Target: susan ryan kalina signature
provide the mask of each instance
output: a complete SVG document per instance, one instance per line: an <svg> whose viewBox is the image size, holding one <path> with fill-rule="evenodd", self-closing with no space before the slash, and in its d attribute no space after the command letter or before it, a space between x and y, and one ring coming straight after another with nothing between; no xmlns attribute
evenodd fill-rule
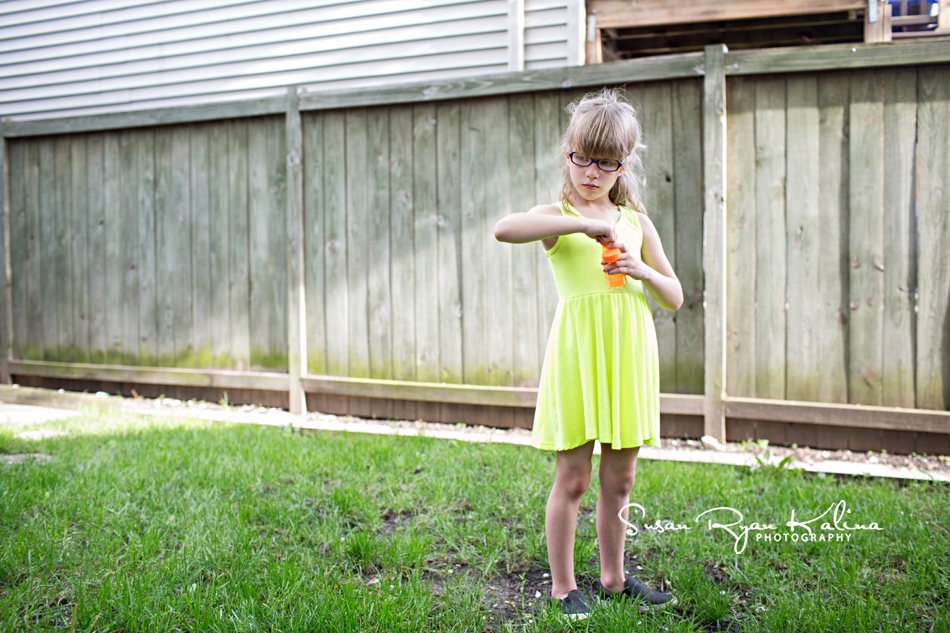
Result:
<svg viewBox="0 0 950 633"><path fill-rule="evenodd" d="M852 511L843 500L830 505L823 513L807 520L797 518L795 509L791 510L790 519L783 524L788 528L787 532L780 531L777 524L756 522L746 523L743 513L732 507L721 506L704 511L693 519L696 524L705 519L707 531L720 530L730 535L735 541L733 549L738 555L746 549L751 533L757 542L849 542L854 531L883 531L876 521L865 524L852 523L847 520ZM641 518L646 518L646 509L638 504L632 503L625 507L631 516L625 519L621 510L620 518L628 527L628 534L634 536L644 530L656 533L673 532L692 530L692 526L668 520L660 520L639 526L631 521L632 515L637 512Z"/></svg>

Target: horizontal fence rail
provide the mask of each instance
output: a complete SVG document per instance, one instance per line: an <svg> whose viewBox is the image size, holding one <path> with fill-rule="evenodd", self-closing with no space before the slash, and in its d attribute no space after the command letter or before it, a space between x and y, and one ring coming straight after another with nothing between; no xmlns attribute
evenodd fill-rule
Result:
<svg viewBox="0 0 950 633"><path fill-rule="evenodd" d="M286 392L292 409L352 402L351 412L443 418L438 406L509 408L506 425L532 406L557 292L540 248L497 244L490 233L497 218L557 198L559 162L555 144L566 125L566 105L589 88L622 85L640 111L646 143L646 203L684 288L686 303L675 315L654 308L660 349L664 415L706 418L697 429L720 438L759 435L772 423L813 425L806 439L848 446L847 427L919 433L918 445L950 434L950 267L941 252L950 241L945 186L950 177L950 49L944 42L731 52L715 46L700 54L363 91L312 93L292 86L287 98L58 120L0 123L4 213L0 376Z"/></svg>

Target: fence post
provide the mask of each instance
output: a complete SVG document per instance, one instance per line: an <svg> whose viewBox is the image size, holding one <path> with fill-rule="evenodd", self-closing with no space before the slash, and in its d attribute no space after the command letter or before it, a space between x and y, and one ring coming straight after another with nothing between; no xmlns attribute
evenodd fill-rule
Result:
<svg viewBox="0 0 950 633"><path fill-rule="evenodd" d="M11 384L11 377L8 364L12 354L12 300L10 248L10 232L11 228L8 177L8 164L5 137L0 133L0 384Z"/></svg>
<svg viewBox="0 0 950 633"><path fill-rule="evenodd" d="M704 434L725 441L725 416L723 404L726 374L726 253L726 137L725 44L706 46L705 52L704 102L703 111L704 244L705 294L704 327L705 349L705 373Z"/></svg>
<svg viewBox="0 0 950 633"><path fill-rule="evenodd" d="M306 396L301 379L307 372L306 316L304 248L302 145L301 116L299 106L299 92L297 86L289 86L286 99L287 193L287 226L288 238L287 255L288 277L288 345L289 401L290 412L297 414L307 413Z"/></svg>

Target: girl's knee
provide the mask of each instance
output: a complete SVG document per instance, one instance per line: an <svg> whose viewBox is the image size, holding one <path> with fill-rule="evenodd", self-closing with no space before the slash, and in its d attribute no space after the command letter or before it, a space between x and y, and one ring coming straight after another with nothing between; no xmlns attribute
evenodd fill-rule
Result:
<svg viewBox="0 0 950 633"><path fill-rule="evenodd" d="M555 480L555 489L561 494L571 499L579 499L588 490L590 483L590 472L566 472L558 473Z"/></svg>

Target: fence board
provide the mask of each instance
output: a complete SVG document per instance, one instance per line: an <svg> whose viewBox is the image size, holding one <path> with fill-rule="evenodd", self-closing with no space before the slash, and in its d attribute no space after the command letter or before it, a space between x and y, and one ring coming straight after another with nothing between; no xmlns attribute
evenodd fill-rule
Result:
<svg viewBox="0 0 950 633"><path fill-rule="evenodd" d="M50 138L39 141L38 172L38 193L37 197L39 216L39 261L43 262L40 267L39 290L41 308L37 315L41 319L43 360L51 360L56 355L58 342L58 283L59 277L56 268L56 218L54 192L55 171L54 160L54 143Z"/></svg>
<svg viewBox="0 0 950 633"><path fill-rule="evenodd" d="M851 258L849 340L849 402L876 406L882 404L883 336L883 275L884 265L883 242L883 178L884 168L883 125L883 104L879 98L884 89L880 72L869 71L853 75L851 79L850 129L851 133L850 156L850 254Z"/></svg>
<svg viewBox="0 0 950 633"><path fill-rule="evenodd" d="M950 66L922 67L918 70L919 82L919 114L917 127L918 151L917 157L919 192L919 292L917 376L917 407L929 409L950 409L950 302L950 266L946 252L950 239L950 219L947 211L950 207L950 194L946 185L950 180L950 160L946 154L950 143Z"/></svg>
<svg viewBox="0 0 950 633"><path fill-rule="evenodd" d="M32 257L29 227L30 217L27 212L25 201L26 178L25 143L7 141L7 167L9 171L7 194L8 198L9 212L11 283L11 299L10 312L12 320L10 349L13 358L27 358L28 329L29 317L27 311L27 270Z"/></svg>
<svg viewBox="0 0 950 633"><path fill-rule="evenodd" d="M370 377L370 366L368 307L368 279L365 248L359 247L367 242L365 230L369 223L369 197L365 185L364 175L369 163L369 152L367 134L367 111L362 109L346 112L346 181L347 192L346 207L347 245L346 253L347 263L347 284L349 299L347 307L348 345L349 362L346 375L353 377Z"/></svg>
<svg viewBox="0 0 950 633"><path fill-rule="evenodd" d="M785 391L786 267L786 224L785 217L786 137L786 84L784 78L759 80L756 84L755 150L757 164L756 185L756 259L755 312L756 352L755 356L756 392L759 397L782 399Z"/></svg>
<svg viewBox="0 0 950 633"><path fill-rule="evenodd" d="M461 178L461 107L458 102L437 105L437 147L438 183L437 201L439 216L438 247L440 267L438 276L440 327L439 340L440 377L442 381L450 383L463 383L462 289ZM444 417L446 407L442 404L442 413Z"/></svg>
<svg viewBox="0 0 950 633"><path fill-rule="evenodd" d="M122 259L124 253L122 232L123 216L123 173L125 169L121 144L121 132L116 131L105 133L103 147L104 174L103 185L104 222L105 274L108 281L105 292L106 302L104 324L106 341L105 356L108 362L123 362L122 353L124 348L122 324L125 315L123 301L124 267ZM171 306L168 312L171 319L177 306ZM177 233L171 240L177 242ZM174 332L173 324L168 330ZM169 356L169 360L173 360L173 356Z"/></svg>
<svg viewBox="0 0 950 633"><path fill-rule="evenodd" d="M231 284L229 263L230 257L230 241L228 181L228 128L226 123L220 122L209 126L208 151L208 228L210 236L209 251L210 298L209 307L213 316L210 344L210 363L212 367L232 367L230 344L231 332L231 318L229 288Z"/></svg>
<svg viewBox="0 0 950 633"><path fill-rule="evenodd" d="M538 276L539 262L537 256L537 245L516 245L510 249L511 257L511 290L510 307L513 331L510 384L517 386L536 386L539 374L541 353L536 330L545 328L539 322ZM508 189L508 210L513 213L526 211L538 203L535 198L535 181L537 174L535 144L535 121L538 115L533 95L518 95L509 97L508 110L508 148L510 185ZM493 221L502 217L500 212L496 218L489 214L487 228L490 237Z"/></svg>
<svg viewBox="0 0 950 633"><path fill-rule="evenodd" d="M363 169L368 198L368 206L362 227L362 243L366 245L361 254L360 265L367 269L368 277L367 296L369 316L369 343L370 377L391 380L393 371L392 336L391 286L390 273L392 262L392 244L390 198L390 174L389 111L385 108L375 108L367 111L367 144L368 160Z"/></svg>
<svg viewBox="0 0 950 633"><path fill-rule="evenodd" d="M560 152L559 141L564 131L561 122L561 93L549 92L535 96L535 104L534 135L535 139L535 204L550 204L559 200L563 157ZM538 325L535 335L538 352L537 367L541 366L557 304L557 291L553 275L542 247L538 244L532 248L536 271ZM540 375L540 369L531 384L536 385Z"/></svg>
<svg viewBox="0 0 950 633"><path fill-rule="evenodd" d="M389 121L390 181L389 199L391 240L390 247L391 258L392 352L393 366L392 375L395 380L414 380L420 368L415 349L418 344L415 307L417 275L415 261L418 253L428 249L430 245L417 241L415 234L415 205L413 181L414 161L414 114L411 106L392 108Z"/></svg>
<svg viewBox="0 0 950 633"><path fill-rule="evenodd" d="M824 168L815 158L820 152L818 93L818 80L816 75L789 77L787 85L787 177L786 200L787 225L786 246L788 260L787 287L788 314L787 329L787 398L794 400L815 401L818 395L817 381L820 349L818 345L818 313L815 307L814 295L822 270L819 265L822 227L819 220L820 194L820 171ZM802 444L814 445L814 441Z"/></svg>
<svg viewBox="0 0 950 633"><path fill-rule="evenodd" d="M104 362L107 345L106 336L106 286L107 288L105 249L106 238L105 225L106 218L105 205L105 134L96 133L89 136L87 144L88 204L89 204L88 235L89 247L87 255L87 264L89 284L89 343L90 357L93 362Z"/></svg>
<svg viewBox="0 0 950 633"><path fill-rule="evenodd" d="M644 199L645 209L656 227L674 271L678 272L678 255L676 236L676 186L679 182L679 177L674 168L674 135L673 116L674 107L673 90L668 82L643 85L632 95L639 104L643 141L647 145L643 158L645 177ZM672 390L677 387L677 324L673 313L658 307L651 299L651 304L660 355L660 383L663 389ZM698 136L691 140L697 142Z"/></svg>
<svg viewBox="0 0 950 633"><path fill-rule="evenodd" d="M325 146L323 162L315 177L321 189L321 194L326 242L324 257L325 277L324 311L327 336L327 351L326 374L340 376L349 376L349 339L348 312L352 288L349 282L347 271L348 250L347 215L351 190L337 185L346 182L346 165L343 159L348 159L347 130L347 117L341 112L327 112L323 117ZM338 410L347 410L346 396L326 396L327 405Z"/></svg>
<svg viewBox="0 0 950 633"><path fill-rule="evenodd" d="M369 317L370 376L379 379L391 379L393 375L393 334L391 293L392 283L390 276L393 251L391 224L390 193L390 175L389 112L388 108L375 108L368 111L367 122L367 136L369 160L365 168L369 200L368 216L364 226L364 243L368 246L363 253L362 263L368 270L368 285L367 290ZM373 417L392 417L392 402L373 401L371 410Z"/></svg>
<svg viewBox="0 0 950 633"><path fill-rule="evenodd" d="M672 246L676 257L675 271L680 279L684 294L684 304L675 315L676 345L675 349L676 379L669 390L678 393L702 393L704 389L704 327L703 292L704 286L703 265L703 199L702 110L703 103L702 84L698 81L678 81L673 84L673 161L675 208L674 238L664 240L664 247ZM661 350L661 359L666 352Z"/></svg>
<svg viewBox="0 0 950 633"><path fill-rule="evenodd" d="M397 380L415 380L420 368L417 358L416 348L418 344L416 320L416 285L417 281L415 261L417 253L432 246L415 240L415 220L413 176L414 166L414 117L412 106L391 107L389 115L389 136L387 140L390 152L389 177L390 181L388 205L390 212L390 249L391 323L392 377ZM403 419L416 419L416 407L414 401L393 405L393 416Z"/></svg>
<svg viewBox="0 0 950 633"><path fill-rule="evenodd" d="M141 142L142 132L133 130L121 133L119 137L121 165L121 188L120 193L122 202L119 212L118 232L119 238L119 265L121 269L120 289L121 295L121 321L115 329L120 332L121 346L120 351L123 362L129 362L125 359L139 357L139 263L138 219L139 215L139 190L142 171L138 161L138 153L137 148Z"/></svg>
<svg viewBox="0 0 950 633"><path fill-rule="evenodd" d="M820 205L819 211L820 241L818 266L821 272L818 279L815 307L818 312L817 326L818 330L817 348L821 356L815 376L818 384L817 399L824 402L845 402L847 398L847 355L846 326L849 316L847 291L850 269L848 254L849 228L848 218L849 212L848 122L849 82L846 74L832 73L819 76L818 98L819 120L819 175Z"/></svg>
<svg viewBox="0 0 950 633"><path fill-rule="evenodd" d="M412 125L411 186L413 244L414 342L413 354L415 378L420 381L437 382L441 380L440 323L452 317L440 315L440 279L443 267L453 269L452 262L442 262L439 252L439 239L441 218L438 205L439 179L437 132L438 120L435 104L418 104L412 107ZM439 420L441 416L441 404L416 402L415 407L415 418Z"/></svg>
<svg viewBox="0 0 950 633"><path fill-rule="evenodd" d="M326 328L324 293L325 284L324 265L327 244L325 224L326 209L323 204L323 179L325 138L324 133L325 115L307 116L301 115L303 157L302 161L304 224L303 246L305 254L305 269L306 317L307 363L307 373L320 374L326 372L328 339Z"/></svg>
<svg viewBox="0 0 950 633"><path fill-rule="evenodd" d="M248 182L248 123L245 119L228 122L228 192L230 280L229 305L231 342L230 347L234 368L246 370L251 367L250 336L250 281L249 252L250 228Z"/></svg>
<svg viewBox="0 0 950 633"><path fill-rule="evenodd" d="M913 69L883 71L883 142L886 164L883 175L883 235L884 283L882 404L886 406L914 408L915 402L914 372L916 343L914 333L914 293L916 286L915 245L916 237L914 175L915 128L916 124L917 76Z"/></svg>
<svg viewBox="0 0 950 633"><path fill-rule="evenodd" d="M54 268L58 283L56 302L57 318L56 353L60 360L74 360L75 341L73 319L73 300L74 288L71 283L71 249L72 207L69 193L71 185L71 172L70 163L71 153L69 136L55 137L54 145L53 200L55 223L55 243Z"/></svg>
<svg viewBox="0 0 950 633"><path fill-rule="evenodd" d="M756 393L755 376L755 351L757 342L754 329L757 267L756 262L756 234L757 218L756 207L755 84L753 80L732 77L727 83L727 198L728 210L727 243L727 283L726 310L727 332L727 361L726 392L738 396L751 396Z"/></svg>
<svg viewBox="0 0 950 633"><path fill-rule="evenodd" d="M192 267L191 274L192 298L191 305L194 328L193 341L193 353L198 366L212 367L212 333L216 326L217 315L211 310L212 302L211 255L213 238L210 225L210 125L189 125L191 166L190 179L191 230L192 234L191 245Z"/></svg>
<svg viewBox="0 0 950 633"><path fill-rule="evenodd" d="M286 209L286 140L280 117L250 121L248 128L248 189L250 285L250 347L252 368L286 370L288 342L287 322Z"/></svg>
<svg viewBox="0 0 950 633"><path fill-rule="evenodd" d="M70 155L69 159L70 179L69 199L72 208L70 232L70 242L67 247L70 251L70 283L73 290L72 309L71 317L73 326L73 356L76 362L89 362L89 339L88 304L89 296L87 258L88 244L88 178L86 163L87 137L82 135L75 135L70 138Z"/></svg>

